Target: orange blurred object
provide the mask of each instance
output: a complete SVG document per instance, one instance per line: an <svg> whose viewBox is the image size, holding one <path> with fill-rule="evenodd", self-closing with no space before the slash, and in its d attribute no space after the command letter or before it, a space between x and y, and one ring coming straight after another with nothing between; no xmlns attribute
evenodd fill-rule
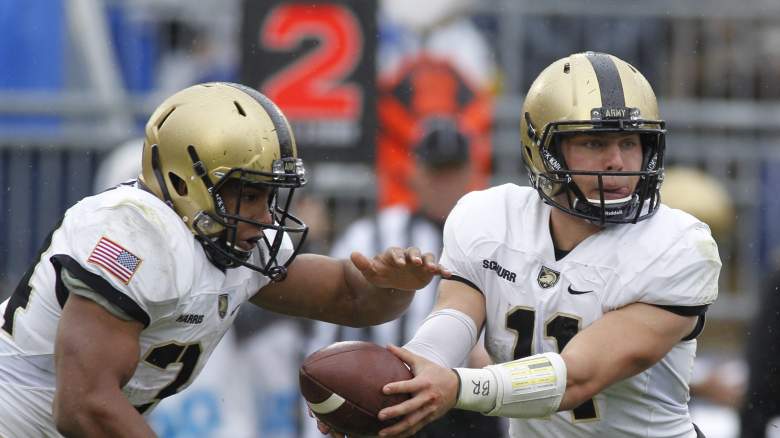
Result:
<svg viewBox="0 0 780 438"><path fill-rule="evenodd" d="M481 89L470 81L448 60L422 54L408 60L396 73L379 79L378 107L379 129L377 144L377 158L376 167L379 186L378 203L380 208L402 204L414 209L417 201L407 182L414 165L414 156L411 149L419 140L424 122L431 117L453 119L458 129L469 138L474 178L471 185L472 190L486 187L489 181L491 162L490 130L492 122L492 97L488 89Z"/></svg>

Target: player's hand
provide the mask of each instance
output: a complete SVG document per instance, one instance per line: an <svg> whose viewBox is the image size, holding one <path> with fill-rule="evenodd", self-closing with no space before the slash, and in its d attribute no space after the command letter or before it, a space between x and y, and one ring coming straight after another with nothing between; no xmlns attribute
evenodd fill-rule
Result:
<svg viewBox="0 0 780 438"><path fill-rule="evenodd" d="M322 421L314 415L310 408L307 407L308 415L316 420L318 429L323 435L327 435L333 438L345 438L345 435L342 434L331 429L331 427L326 423Z"/></svg>
<svg viewBox="0 0 780 438"><path fill-rule="evenodd" d="M391 383L384 386L383 390L385 394L391 394L406 393L411 394L411 398L397 405L382 409L379 413L379 419L384 420L397 417L403 417L399 422L392 426L381 430L379 436L398 438L409 437L413 435L430 422L442 416L455 405L458 388L458 379L453 371L442 367L405 349L391 345L387 348L410 366L415 377L410 380Z"/></svg>
<svg viewBox="0 0 780 438"><path fill-rule="evenodd" d="M446 278L452 276L448 270L436 262L436 257L431 253L421 253L421 250L415 247L411 247L404 249L397 247L391 247L380 254L370 259L359 252L352 252L351 261L361 272L366 279L375 286L382 288L389 288L405 290L417 290L426 286L436 274Z"/></svg>

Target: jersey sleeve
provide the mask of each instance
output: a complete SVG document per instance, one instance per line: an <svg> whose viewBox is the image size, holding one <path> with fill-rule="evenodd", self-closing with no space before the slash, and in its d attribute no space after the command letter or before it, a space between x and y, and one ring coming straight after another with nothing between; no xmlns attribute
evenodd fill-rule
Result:
<svg viewBox="0 0 780 438"><path fill-rule="evenodd" d="M620 307L631 302L639 302L672 308L675 313L694 315L704 313L708 305L714 302L718 294L718 281L721 264L716 243L711 236L708 227L700 222L682 231L680 236L672 245L635 274L622 288L634 293L622 295L626 299L617 301L615 307Z"/></svg>
<svg viewBox="0 0 780 438"><path fill-rule="evenodd" d="M469 206L473 203L473 193L462 198L450 213L445 223L443 234L443 246L440 264L452 272L452 280L460 281L483 293L482 278L477 266L478 260L474 260L475 252L471 250L474 243L471 238L475 234L470 225L472 207Z"/></svg>
<svg viewBox="0 0 780 438"><path fill-rule="evenodd" d="M114 306L146 326L161 318L171 315L175 311L181 292L189 289L193 270L192 243L185 239L180 227L166 226L165 221L170 221L172 217L159 209L145 208L141 202L127 202L93 209L83 207L69 211L63 223L65 241L50 258L56 273L56 295L63 306L69 292L62 279L62 268L66 269L70 276L79 280Z"/></svg>

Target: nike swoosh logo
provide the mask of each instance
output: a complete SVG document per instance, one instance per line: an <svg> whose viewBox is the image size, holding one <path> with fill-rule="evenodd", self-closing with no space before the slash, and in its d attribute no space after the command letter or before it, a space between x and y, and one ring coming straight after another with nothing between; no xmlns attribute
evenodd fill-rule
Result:
<svg viewBox="0 0 780 438"><path fill-rule="evenodd" d="M573 289L570 284L568 287L568 291L570 294L577 295L585 294L595 292L592 290L584 290L586 291L577 290Z"/></svg>

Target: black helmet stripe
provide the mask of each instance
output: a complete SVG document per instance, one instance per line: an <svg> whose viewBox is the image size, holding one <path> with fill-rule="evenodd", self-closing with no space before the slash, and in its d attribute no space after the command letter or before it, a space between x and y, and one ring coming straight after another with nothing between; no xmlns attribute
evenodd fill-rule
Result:
<svg viewBox="0 0 780 438"><path fill-rule="evenodd" d="M260 92L250 87L241 84L233 83L224 83L244 92L256 100L270 117L275 129L280 148L281 158L293 157L293 138L289 126L286 121L285 117L277 106L273 102Z"/></svg>
<svg viewBox="0 0 780 438"><path fill-rule="evenodd" d="M602 107L607 108L621 108L625 107L625 98L621 79L616 65L611 57L607 55L599 53L589 53L585 56L590 62L595 72L599 86L601 97Z"/></svg>

